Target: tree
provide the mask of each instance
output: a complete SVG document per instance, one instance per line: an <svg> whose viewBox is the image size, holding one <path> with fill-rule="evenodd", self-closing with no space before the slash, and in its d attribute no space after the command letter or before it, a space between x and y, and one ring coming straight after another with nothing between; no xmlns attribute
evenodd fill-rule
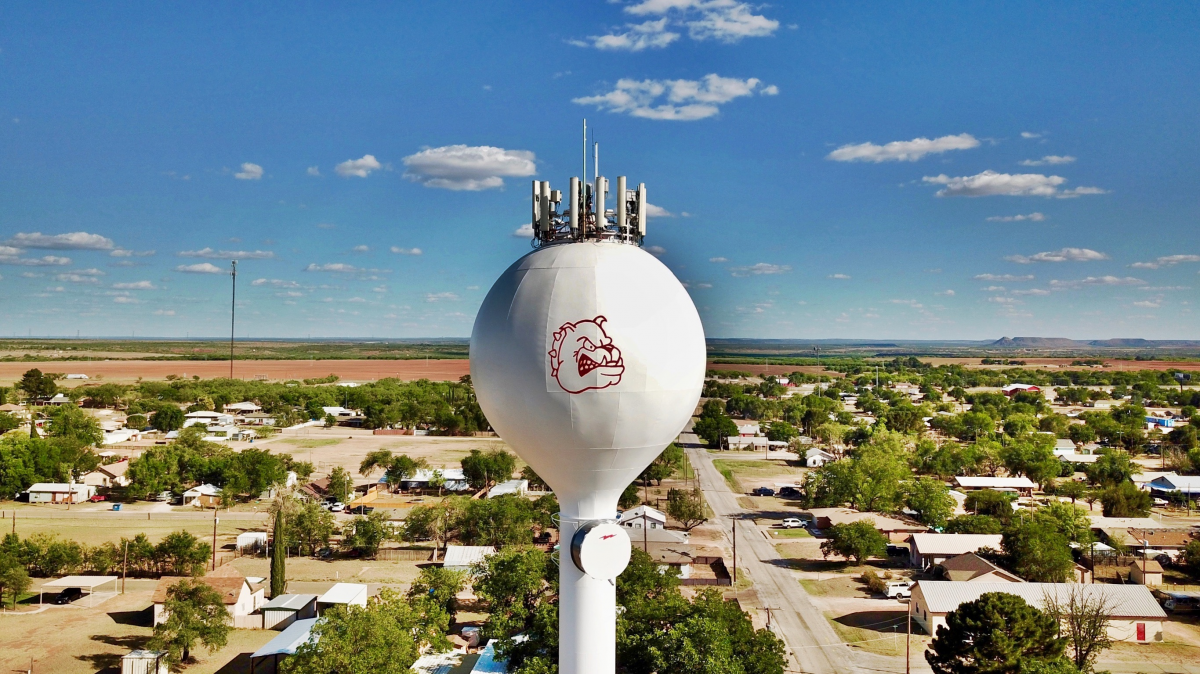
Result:
<svg viewBox="0 0 1200 674"><path fill-rule="evenodd" d="M640 503L640 499L641 489L637 482L632 482L624 489L618 500L618 507L624 510L634 507Z"/></svg>
<svg viewBox="0 0 1200 674"><path fill-rule="evenodd" d="M1011 594L992 592L982 594L977 600L964 603L946 616L946 625L940 627L925 656L935 674L1018 674L1022 662L1033 661L1052 662L1061 659L1066 643L1057 636L1058 624L1053 618L1030 606L1021 598Z"/></svg>
<svg viewBox="0 0 1200 674"><path fill-rule="evenodd" d="M280 663L280 673L288 674L407 674L424 648L437 653L451 647L445 636L450 619L431 602L409 604L393 589L385 588L365 606L341 605L328 609L313 628L313 638L301 645L292 656Z"/></svg>
<svg viewBox="0 0 1200 674"><path fill-rule="evenodd" d="M344 503L350 501L350 496L353 492L353 480L348 471L340 466L336 466L332 470L329 476L328 493L339 501Z"/></svg>
<svg viewBox="0 0 1200 674"><path fill-rule="evenodd" d="M165 405L155 410L150 420L151 426L157 430L164 432L168 432L181 429L186 420L184 412L174 405Z"/></svg>
<svg viewBox="0 0 1200 674"><path fill-rule="evenodd" d="M948 519L953 515L956 504L944 482L929 478L921 478L906 481L903 488L905 503L908 508L916 513L918 521L931 527L938 528L944 527Z"/></svg>
<svg viewBox="0 0 1200 674"><path fill-rule="evenodd" d="M27 591L31 583L29 576L23 564L13 555L0 551L0 606L3 605L5 597L9 598L10 606L15 609L17 601L20 595Z"/></svg>
<svg viewBox="0 0 1200 674"><path fill-rule="evenodd" d="M286 552L284 532L285 515L281 508L276 514L273 530L273 539L271 545L270 588L271 598L277 598L286 592Z"/></svg>
<svg viewBox="0 0 1200 674"><path fill-rule="evenodd" d="M958 534L1001 534L1004 526L1000 520L989 515L962 515L948 520L943 533Z"/></svg>
<svg viewBox="0 0 1200 674"><path fill-rule="evenodd" d="M194 576L202 574L212 552L209 544L203 542L186 530L169 533L154 548L154 557L162 573L173 575L185 575Z"/></svg>
<svg viewBox="0 0 1200 674"><path fill-rule="evenodd" d="M860 565L868 558L874 556L885 556L887 549L887 539L875 527L873 520L864 519L852 523L838 524L832 526L827 533L828 538L820 546L822 554L827 557L831 554L837 554L847 559L854 558L855 562Z"/></svg>
<svg viewBox="0 0 1200 674"><path fill-rule="evenodd" d="M466 575L461 572L436 566L422 568L417 579L411 585L407 594L409 601L414 603L424 601L432 602L449 617L450 622L454 621L458 605L457 595L465 587Z"/></svg>
<svg viewBox="0 0 1200 674"><path fill-rule="evenodd" d="M1093 428L1085 424L1073 424L1068 427L1067 434L1069 439L1076 445L1080 447L1094 441L1097 436Z"/></svg>
<svg viewBox="0 0 1200 674"><path fill-rule="evenodd" d="M319 550L327 546L336 528L334 515L315 501L293 502L288 505L286 512L283 544L285 549L294 546L300 554L316 555Z"/></svg>
<svg viewBox="0 0 1200 674"><path fill-rule="evenodd" d="M483 627L483 637L505 639L525 631L532 625L539 605L545 599L549 597L552 589L547 579L558 577L557 567L547 554L538 549L506 548L485 559L475 571L474 592L488 606L488 618Z"/></svg>
<svg viewBox="0 0 1200 674"><path fill-rule="evenodd" d="M327 413L324 418L324 422L323 423L325 428L334 428L337 424L337 419L332 413Z"/></svg>
<svg viewBox="0 0 1200 674"><path fill-rule="evenodd" d="M502 450L493 450L486 452L473 448L468 455L461 460L461 467L468 482L472 489L480 490L510 479L516 467L516 460L513 455Z"/></svg>
<svg viewBox="0 0 1200 674"><path fill-rule="evenodd" d="M969 492L964 502L964 510L978 514L992 516L1006 522L1013 514L1012 505L1014 497L1008 493L987 489Z"/></svg>
<svg viewBox="0 0 1200 674"><path fill-rule="evenodd" d="M668 515L683 525L686 530L690 530L707 520L701 492L698 487L690 491L671 488L668 492L668 501L666 510Z"/></svg>
<svg viewBox="0 0 1200 674"><path fill-rule="evenodd" d="M1190 541L1181 553L1179 561L1180 565L1194 577L1200 578L1200 541Z"/></svg>
<svg viewBox="0 0 1200 674"><path fill-rule="evenodd" d="M1072 577L1074 564L1067 537L1043 521L1027 521L1008 527L1003 533L1001 545L1009 567L1019 576L1032 582L1063 583Z"/></svg>
<svg viewBox="0 0 1200 674"><path fill-rule="evenodd" d="M1153 502L1150 493L1139 490L1132 482L1125 482L1109 487L1101 491L1100 499L1105 517L1146 517L1150 515Z"/></svg>
<svg viewBox="0 0 1200 674"><path fill-rule="evenodd" d="M1054 593L1044 592L1043 610L1060 625L1061 633L1071 651L1071 658L1075 667L1079 672L1090 673L1100 653L1111 647L1113 642L1108 631L1111 616L1116 608L1115 602L1103 594L1087 592L1087 585L1067 584Z"/></svg>
<svg viewBox="0 0 1200 674"><path fill-rule="evenodd" d="M702 416L693 424L693 432L711 447L721 448L726 438L733 436L737 436L739 432L736 423L721 411L711 416Z"/></svg>
<svg viewBox="0 0 1200 674"><path fill-rule="evenodd" d="M1132 475L1142 472L1140 466L1134 463L1129 453L1121 450L1106 449L1101 451L1099 457L1096 462L1087 467L1086 472L1090 483L1104 487L1109 487L1129 482Z"/></svg>
<svg viewBox="0 0 1200 674"><path fill-rule="evenodd" d="M97 446L103 441L103 432L96 418L91 416L75 405L61 405L50 411L50 426L49 437L75 442L82 446Z"/></svg>
<svg viewBox="0 0 1200 674"><path fill-rule="evenodd" d="M798 436L798 430L793 426L785 422L775 421L770 423L766 431L767 438L771 441L779 441L788 442Z"/></svg>
<svg viewBox="0 0 1200 674"><path fill-rule="evenodd" d="M374 511L364 516L357 516L345 527L342 546L369 557L375 555L382 543L393 536L391 526L382 511Z"/></svg>
<svg viewBox="0 0 1200 674"><path fill-rule="evenodd" d="M17 417L7 412L0 412L0 435L12 430L19 428L22 424L21 420Z"/></svg>
<svg viewBox="0 0 1200 674"><path fill-rule="evenodd" d="M231 627L228 623L229 613L219 592L202 581L185 579L169 587L164 607L167 617L165 621L155 626L150 648L167 651L167 660L176 668L190 659L191 650L199 641L210 652L225 647Z"/></svg>
<svg viewBox="0 0 1200 674"><path fill-rule="evenodd" d="M40 398L49 398L57 392L57 385L54 377L48 374L44 375L39 369L34 368L25 372L21 379L17 382L16 387L25 393L26 398L32 400Z"/></svg>
<svg viewBox="0 0 1200 674"><path fill-rule="evenodd" d="M1069 479L1056 485L1055 490L1056 495L1071 499L1073 506L1079 498L1083 498L1087 492L1087 488L1085 484L1079 481L1073 479Z"/></svg>

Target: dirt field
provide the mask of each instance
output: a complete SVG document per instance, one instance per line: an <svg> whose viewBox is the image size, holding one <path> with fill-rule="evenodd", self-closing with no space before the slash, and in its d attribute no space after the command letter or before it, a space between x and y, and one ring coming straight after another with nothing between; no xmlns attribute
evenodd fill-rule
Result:
<svg viewBox="0 0 1200 674"><path fill-rule="evenodd" d="M313 378L336 374L344 381L372 381L390 377L405 380L428 379L440 381L455 381L469 373L469 361L465 359L436 360L240 360L234 362L234 377L245 379L264 378L270 380L283 380ZM167 375L208 378L229 377L229 361L178 361L113 360L97 361L0 362L0 385L11 384L32 367L47 372L74 373L86 374L91 378L89 382L62 381L60 385L93 383L97 380L129 384L139 379L165 379Z"/></svg>
<svg viewBox="0 0 1200 674"><path fill-rule="evenodd" d="M432 467L460 467L459 461L473 449L503 449L512 452L502 440L492 438L422 436L375 436L368 430L311 427L295 432L274 436L268 440L255 443L254 447L267 447L274 453L288 453L298 460L309 461L315 466L317 476L324 476L335 466L343 466L358 480L358 466L369 452L380 449L406 454L415 459L425 458ZM525 464L518 461L518 470Z"/></svg>

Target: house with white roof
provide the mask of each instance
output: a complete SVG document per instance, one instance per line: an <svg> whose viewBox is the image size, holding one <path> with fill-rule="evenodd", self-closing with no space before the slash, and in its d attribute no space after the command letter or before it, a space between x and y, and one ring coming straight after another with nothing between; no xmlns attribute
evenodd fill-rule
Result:
<svg viewBox="0 0 1200 674"><path fill-rule="evenodd" d="M216 507L220 502L221 489L211 484L204 484L191 488L183 493L182 501L182 505L190 505L198 507Z"/></svg>
<svg viewBox="0 0 1200 674"><path fill-rule="evenodd" d="M86 501L95 495L95 487L89 484L81 483L34 483L25 492L28 496L30 503L78 503Z"/></svg>
<svg viewBox="0 0 1200 674"><path fill-rule="evenodd" d="M973 582L969 581L933 581L921 580L913 587L909 605L909 613L913 622L930 634L936 634L938 628L946 624L946 616L963 604L977 600L985 593L1000 592L1017 596L1035 608L1043 611L1047 597L1054 597L1060 604L1068 602L1072 592L1082 593L1088 603L1100 601L1109 608L1108 636L1115 641L1131 641L1141 643L1163 641L1163 623L1168 617L1148 588L1142 585L1059 583Z"/></svg>
<svg viewBox="0 0 1200 674"><path fill-rule="evenodd" d="M959 476L954 477L956 486L964 490L980 490L987 489L1016 491L1030 496L1037 485L1026 476L1014 477Z"/></svg>
<svg viewBox="0 0 1200 674"><path fill-rule="evenodd" d="M253 402L245 401L234 403L226 404L223 408L225 412L240 415L261 412L262 410L261 406Z"/></svg>
<svg viewBox="0 0 1200 674"><path fill-rule="evenodd" d="M522 496L528 491L529 481L524 479L513 479L498 484L489 490L487 497L493 498L505 495Z"/></svg>
<svg viewBox="0 0 1200 674"><path fill-rule="evenodd" d="M910 536L908 541L910 550L910 566L923 569L940 564L948 559L987 548L1000 551L1002 535L998 534L959 534L915 533Z"/></svg>
<svg viewBox="0 0 1200 674"><path fill-rule="evenodd" d="M805 456L806 466L812 468L820 467L829 462L837 460L837 457L827 451L817 448L812 448L806 451Z"/></svg>
<svg viewBox="0 0 1200 674"><path fill-rule="evenodd" d="M469 571L477 564L497 553L495 546L470 546L446 545L443 560L443 567L452 570L465 572Z"/></svg>
<svg viewBox="0 0 1200 674"><path fill-rule="evenodd" d="M207 427L214 426L232 425L234 421L233 415L219 412L201 410L185 414L185 421L183 427L186 428L198 424L202 424Z"/></svg>
<svg viewBox="0 0 1200 674"><path fill-rule="evenodd" d="M1149 490L1156 495L1170 495L1175 494L1184 495L1190 498L1194 495L1200 494L1200 476L1186 476L1174 475L1168 476L1164 475L1159 477L1148 484Z"/></svg>
<svg viewBox="0 0 1200 674"><path fill-rule="evenodd" d="M628 528L640 530L645 527L652 529L666 529L667 517L665 513L647 505L640 505L621 514L618 524Z"/></svg>
<svg viewBox="0 0 1200 674"><path fill-rule="evenodd" d="M405 490L430 488L430 482L434 477L436 473L440 473L444 482L443 489L450 491L464 491L470 488L464 472L461 468L431 468L427 469L419 469L410 477L401 481L400 488ZM380 477L380 482L386 482L386 476Z"/></svg>
<svg viewBox="0 0 1200 674"><path fill-rule="evenodd" d="M364 584L346 583L338 582L316 600L318 614L335 605L351 605L366 606L368 597L368 586Z"/></svg>

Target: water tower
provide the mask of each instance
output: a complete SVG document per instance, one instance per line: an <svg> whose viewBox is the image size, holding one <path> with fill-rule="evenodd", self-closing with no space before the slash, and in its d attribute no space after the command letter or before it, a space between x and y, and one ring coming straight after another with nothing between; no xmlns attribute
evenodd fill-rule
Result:
<svg viewBox="0 0 1200 674"><path fill-rule="evenodd" d="M479 403L496 432L554 489L561 507L559 670L562 674L611 674L615 669L616 576L628 565L631 543L615 519L619 495L683 428L693 412L702 389L706 354L702 324L687 291L664 264L640 247L646 234L647 206L645 184L630 188L622 175L614 186L596 170L594 180L572 177L566 196L546 182L533 181L532 202L533 250L512 264L491 287L477 315L470 344L471 373Z"/></svg>

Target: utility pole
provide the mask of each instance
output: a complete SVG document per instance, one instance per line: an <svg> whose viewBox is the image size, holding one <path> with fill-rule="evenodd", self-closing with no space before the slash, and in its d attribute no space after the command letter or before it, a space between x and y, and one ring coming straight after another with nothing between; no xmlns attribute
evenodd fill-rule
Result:
<svg viewBox="0 0 1200 674"><path fill-rule="evenodd" d="M819 361L819 346L814 346L814 351L816 355L816 359L818 371L817 373L818 379L818 388L817 390L819 396L821 392L822 379Z"/></svg>
<svg viewBox="0 0 1200 674"><path fill-rule="evenodd" d="M219 518L217 515L218 510L214 507L214 512L212 546L212 556L211 569L215 571L216 549L217 526L219 522Z"/></svg>
<svg viewBox="0 0 1200 674"><path fill-rule="evenodd" d="M124 550L122 566L122 586L121 593L124 594L126 590L127 556L128 558L128 539L124 543Z"/></svg>
<svg viewBox="0 0 1200 674"><path fill-rule="evenodd" d="M911 674L911 622L912 608L911 599L906 613L907 619L906 648L906 674Z"/></svg>
<svg viewBox="0 0 1200 674"><path fill-rule="evenodd" d="M232 295L231 306L231 326L230 349L230 379L234 378L234 344L235 326L236 304L236 288L237 260L232 260L231 265Z"/></svg>
<svg viewBox="0 0 1200 674"><path fill-rule="evenodd" d="M733 560L732 581L736 587L737 579L737 557L736 546L737 542L736 533L736 518L732 518L732 523Z"/></svg>

